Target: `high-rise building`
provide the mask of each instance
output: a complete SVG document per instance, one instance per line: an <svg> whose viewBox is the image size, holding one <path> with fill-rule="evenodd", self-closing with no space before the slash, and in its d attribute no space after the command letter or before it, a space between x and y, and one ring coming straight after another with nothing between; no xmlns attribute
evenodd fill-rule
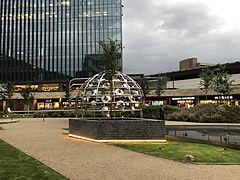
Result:
<svg viewBox="0 0 240 180"><path fill-rule="evenodd" d="M61 81L65 81L75 77L85 77L92 76L98 64L94 59L100 52L100 47L97 41L110 39L117 40L121 45L122 41L122 0L0 0L0 82L10 81L17 82L22 82ZM120 60L120 65L122 65L122 60Z"/></svg>

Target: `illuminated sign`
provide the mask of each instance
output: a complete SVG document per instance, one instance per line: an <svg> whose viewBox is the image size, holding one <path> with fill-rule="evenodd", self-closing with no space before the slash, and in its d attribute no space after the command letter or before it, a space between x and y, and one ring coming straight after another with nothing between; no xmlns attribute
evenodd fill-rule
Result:
<svg viewBox="0 0 240 180"><path fill-rule="evenodd" d="M177 98L172 98L172 100L194 100L196 98L194 97L175 97Z"/></svg>
<svg viewBox="0 0 240 180"><path fill-rule="evenodd" d="M43 84L42 87L42 91L55 91L59 90L59 85L57 84Z"/></svg>
<svg viewBox="0 0 240 180"><path fill-rule="evenodd" d="M228 99L233 99L233 96L215 96L214 98L215 100Z"/></svg>
<svg viewBox="0 0 240 180"><path fill-rule="evenodd" d="M29 87L30 86L32 92L33 91L37 91L38 89L38 85L18 85L14 85L14 90L15 92L19 92L23 90L21 89L25 89Z"/></svg>

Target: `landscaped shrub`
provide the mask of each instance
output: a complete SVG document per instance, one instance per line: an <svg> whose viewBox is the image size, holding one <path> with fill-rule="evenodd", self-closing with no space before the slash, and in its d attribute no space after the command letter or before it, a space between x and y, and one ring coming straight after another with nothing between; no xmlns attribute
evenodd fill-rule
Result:
<svg viewBox="0 0 240 180"><path fill-rule="evenodd" d="M231 122L240 123L240 107L238 106L225 106L226 111L220 113L222 113L222 116L224 116L225 120L224 122Z"/></svg>
<svg viewBox="0 0 240 180"><path fill-rule="evenodd" d="M193 108L179 108L179 110L174 112L169 115L169 119L171 120L184 121L198 122L215 123L221 122L222 123L240 123L240 107L236 106L231 106L211 104L200 104L198 105L197 105Z"/></svg>
<svg viewBox="0 0 240 180"><path fill-rule="evenodd" d="M218 122L225 123L240 123L240 107L236 106L231 106L211 104L199 104L192 108L181 107L181 108L174 106L163 106L166 120L184 121L189 122L197 122L218 123ZM160 106L144 106L143 109L144 118L153 119L159 119ZM76 117L76 111L47 111L44 112L44 117ZM139 112L132 113L130 112L116 112L112 114L115 117L138 117L140 116ZM103 117L102 112L85 112L83 115L85 117ZM34 117L43 117L43 112L40 111L33 114ZM82 114L80 111L77 111L77 117L82 117Z"/></svg>
<svg viewBox="0 0 240 180"><path fill-rule="evenodd" d="M6 114L2 111L0 111L0 115L1 117Z"/></svg>
<svg viewBox="0 0 240 180"><path fill-rule="evenodd" d="M168 119L170 119L178 121L189 121L189 117L191 112L191 110L185 107L181 107L183 108L179 108L178 110L173 112L168 115Z"/></svg>
<svg viewBox="0 0 240 180"><path fill-rule="evenodd" d="M38 118L43 117L43 113L44 113L44 117L56 117L54 118L59 117L76 117L76 112L74 111L46 111L42 112L44 111L38 111L40 112L35 112L33 115L34 118ZM82 115L81 114L80 112L77 112L77 115L78 117Z"/></svg>
<svg viewBox="0 0 240 180"><path fill-rule="evenodd" d="M154 106L144 106L143 108L143 112L144 118L155 119L159 119L160 109L160 107L163 107L164 111L165 119L168 119L168 115L178 110L179 108L175 106L171 106L169 105L161 106L158 105Z"/></svg>
<svg viewBox="0 0 240 180"><path fill-rule="evenodd" d="M78 111L71 111L65 110L67 111L44 111L44 117L56 118L57 117L76 117L77 114L77 117L82 117L82 112ZM113 112L113 117L139 117L139 113L137 112L133 113L133 114L130 112ZM102 112L95 112L91 111L93 112L83 112L83 116L86 117L106 117L106 114ZM33 115L34 118L42 118L43 116L43 111L38 111L40 112L35 112Z"/></svg>
<svg viewBox="0 0 240 180"><path fill-rule="evenodd" d="M33 117L36 118L43 117L42 112L35 112L34 114L33 112Z"/></svg>
<svg viewBox="0 0 240 180"><path fill-rule="evenodd" d="M159 113L160 107L158 106L143 106L143 114L144 118L154 119L158 119L159 117Z"/></svg>
<svg viewBox="0 0 240 180"><path fill-rule="evenodd" d="M174 112L178 111L179 107L175 106L168 105L164 105L163 107L165 115L165 119L168 119L168 115Z"/></svg>

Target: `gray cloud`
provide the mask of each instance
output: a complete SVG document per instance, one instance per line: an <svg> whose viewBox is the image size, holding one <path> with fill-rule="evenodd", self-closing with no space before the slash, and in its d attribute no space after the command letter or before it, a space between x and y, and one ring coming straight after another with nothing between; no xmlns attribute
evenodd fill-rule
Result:
<svg viewBox="0 0 240 180"><path fill-rule="evenodd" d="M222 32L221 28L225 22L219 18L214 16L211 16L206 5L202 3L185 3L169 4L168 1L163 0L159 1L149 0L138 0L137 3L133 0L127 0L124 4L124 19L123 23L124 31L124 71L127 73L142 73L149 74L169 71L178 70L179 61L185 58L193 57L197 57L200 62L211 63L224 63L228 61L232 62L237 60L240 55L240 37L238 31L234 30L226 32Z"/></svg>
<svg viewBox="0 0 240 180"><path fill-rule="evenodd" d="M215 17L209 16L207 7L203 4L201 3L197 3L199 4L177 4L173 6L170 7L168 6L163 9L162 10L162 15L163 23L161 27L159 28L164 28L168 30L173 30L179 33L195 36L199 35L206 34L210 31L213 30L219 26L221 22Z"/></svg>

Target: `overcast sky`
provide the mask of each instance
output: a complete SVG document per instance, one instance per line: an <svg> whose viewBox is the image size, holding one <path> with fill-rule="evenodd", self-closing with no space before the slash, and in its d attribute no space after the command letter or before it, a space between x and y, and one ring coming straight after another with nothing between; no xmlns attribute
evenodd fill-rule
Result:
<svg viewBox="0 0 240 180"><path fill-rule="evenodd" d="M124 0L123 17L123 32L124 58L124 73L139 73L150 74L173 71L179 70L179 61L191 57L196 57L200 63L207 63L218 64L235 62L240 60L240 1L236 0Z"/></svg>

